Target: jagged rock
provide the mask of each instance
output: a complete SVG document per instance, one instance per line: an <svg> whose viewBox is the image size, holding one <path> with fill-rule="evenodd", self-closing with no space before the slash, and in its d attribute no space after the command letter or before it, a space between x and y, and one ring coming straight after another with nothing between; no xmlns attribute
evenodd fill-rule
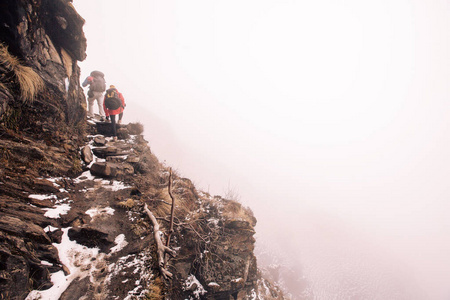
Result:
<svg viewBox="0 0 450 300"><path fill-rule="evenodd" d="M36 206L40 208L50 208L54 205L53 202L48 199L44 199L42 200L33 198L29 198L29 200L28 202L32 205Z"/></svg>
<svg viewBox="0 0 450 300"><path fill-rule="evenodd" d="M83 227L81 228L72 228L68 231L68 235L71 240L76 240L78 244L84 245L91 248L97 247L103 252L107 252L112 245L114 245L114 241L113 241L108 238L108 234L97 229L92 228L88 227Z"/></svg>
<svg viewBox="0 0 450 300"><path fill-rule="evenodd" d="M52 231L47 232L47 234L53 243L61 243L63 233L59 228L58 230Z"/></svg>
<svg viewBox="0 0 450 300"><path fill-rule="evenodd" d="M129 152L125 150L120 149L116 147L111 146L109 147L104 147L94 148L93 151L94 155L95 155L100 158L105 158L109 156L118 156L125 155L129 154Z"/></svg>
<svg viewBox="0 0 450 300"><path fill-rule="evenodd" d="M61 216L60 222L63 227L76 226L80 226L86 223L85 220L86 216L82 210L76 208L72 208L68 213Z"/></svg>
<svg viewBox="0 0 450 300"><path fill-rule="evenodd" d="M5 197L7 198L0 197L0 212L1 212L12 217L16 217L25 222L28 222L44 227L48 225L53 224L52 220L45 217L43 212L41 209L26 204L13 198Z"/></svg>
<svg viewBox="0 0 450 300"><path fill-rule="evenodd" d="M101 135L96 135L98 136L95 136L93 141L94 141L95 146L105 146L107 142L105 137Z"/></svg>
<svg viewBox="0 0 450 300"><path fill-rule="evenodd" d="M93 155L91 149L88 145L85 145L81 150L81 157L86 164L90 164L93 160Z"/></svg>
<svg viewBox="0 0 450 300"><path fill-rule="evenodd" d="M33 181L33 185L36 192L39 193L57 193L59 192L59 188L55 187L55 185L51 182L45 179L34 179Z"/></svg>
<svg viewBox="0 0 450 300"><path fill-rule="evenodd" d="M52 245L37 244L36 251L38 257L41 261L44 260L50 263L55 264L59 264L59 261L58 250Z"/></svg>
<svg viewBox="0 0 450 300"><path fill-rule="evenodd" d="M0 280L0 297L3 297L3 299L23 299L23 293L24 287L29 287L29 277L30 269L25 259L18 255L12 255L10 252L3 248L0 248L0 259L2 266L2 280Z"/></svg>
<svg viewBox="0 0 450 300"><path fill-rule="evenodd" d="M117 137L120 139L125 140L131 137L130 136L130 135L128 131L127 127L122 127L117 130Z"/></svg>
<svg viewBox="0 0 450 300"><path fill-rule="evenodd" d="M37 242L50 244L51 240L50 239L41 227L29 222L25 222L17 218L8 216L0 216L0 230L16 236L28 238Z"/></svg>

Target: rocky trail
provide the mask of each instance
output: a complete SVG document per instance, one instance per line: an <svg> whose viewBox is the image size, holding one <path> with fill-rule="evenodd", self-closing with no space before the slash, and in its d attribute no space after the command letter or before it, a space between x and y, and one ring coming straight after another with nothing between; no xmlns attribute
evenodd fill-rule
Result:
<svg viewBox="0 0 450 300"><path fill-rule="evenodd" d="M29 204L18 211L28 211L28 220L41 226L32 225L17 218L1 215L0 228L6 232L15 235L10 242L21 238L26 243L29 236L33 242L39 241L34 250L25 244L20 250L34 261L33 288L42 289L50 287L49 276L55 284L48 290L31 292L26 299L58 299L60 294L60 299L114 299L113 294L120 300L128 296L138 296L149 284L150 275L152 267L148 262L151 256L143 257L143 248L149 245L149 237L133 234L139 230L135 221L143 218L137 209L139 191L134 187L130 178L134 173L134 168L130 163L137 163L137 157L145 147L142 137L130 136L125 126L120 132L126 134L127 140L114 141L99 134L87 136L88 144L81 149L85 172L75 178L65 177L56 177L38 178L33 182L37 188L28 195ZM91 132L95 133L98 128L108 128L102 123L92 120L88 122ZM45 247L47 251L33 257L35 253ZM11 203L4 203L3 209L10 207ZM16 295L4 295L15 300ZM11 261L12 253L5 262ZM23 295L16 296L23 299Z"/></svg>

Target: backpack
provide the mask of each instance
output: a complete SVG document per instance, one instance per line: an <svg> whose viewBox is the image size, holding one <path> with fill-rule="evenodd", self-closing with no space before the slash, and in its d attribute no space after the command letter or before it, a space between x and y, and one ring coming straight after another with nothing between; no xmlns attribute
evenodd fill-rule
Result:
<svg viewBox="0 0 450 300"><path fill-rule="evenodd" d="M106 108L110 110L115 110L122 106L122 102L121 100L118 92L117 89L108 89L104 97L104 103Z"/></svg>
<svg viewBox="0 0 450 300"><path fill-rule="evenodd" d="M90 84L90 90L94 92L104 92L106 89L106 84L103 73L99 71L94 71L90 73L93 78L92 82Z"/></svg>

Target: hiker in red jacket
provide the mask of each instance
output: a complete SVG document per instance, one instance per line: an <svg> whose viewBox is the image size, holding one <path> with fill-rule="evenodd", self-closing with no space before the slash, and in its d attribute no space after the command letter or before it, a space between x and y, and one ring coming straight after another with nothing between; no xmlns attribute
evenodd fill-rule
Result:
<svg viewBox="0 0 450 300"><path fill-rule="evenodd" d="M123 115L123 112L126 105L123 95L118 91L114 85L110 85L110 88L106 91L103 105L107 121L111 120L112 129L113 133L113 139L117 141L116 120L114 116L119 115L117 124L121 124Z"/></svg>

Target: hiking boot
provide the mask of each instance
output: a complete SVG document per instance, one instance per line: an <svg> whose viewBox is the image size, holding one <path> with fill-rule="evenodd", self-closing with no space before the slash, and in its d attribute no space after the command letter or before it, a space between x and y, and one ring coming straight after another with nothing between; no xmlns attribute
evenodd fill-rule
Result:
<svg viewBox="0 0 450 300"><path fill-rule="evenodd" d="M118 121L118 124L121 124L122 122L122 120L120 118Z"/></svg>

